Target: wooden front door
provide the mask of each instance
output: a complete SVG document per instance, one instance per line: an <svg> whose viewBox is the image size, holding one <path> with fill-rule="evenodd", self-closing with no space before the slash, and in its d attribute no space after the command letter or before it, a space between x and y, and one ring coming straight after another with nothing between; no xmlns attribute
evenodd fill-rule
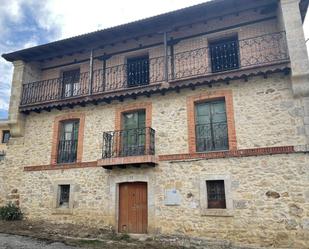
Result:
<svg viewBox="0 0 309 249"><path fill-rule="evenodd" d="M148 221L147 208L147 183L141 182L135 182L133 183L123 183L119 184L119 224L118 228L119 232L136 233L147 233L147 225Z"/></svg>

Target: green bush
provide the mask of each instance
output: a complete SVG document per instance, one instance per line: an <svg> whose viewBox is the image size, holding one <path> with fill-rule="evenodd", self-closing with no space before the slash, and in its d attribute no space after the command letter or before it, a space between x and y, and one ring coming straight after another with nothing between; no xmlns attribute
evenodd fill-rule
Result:
<svg viewBox="0 0 309 249"><path fill-rule="evenodd" d="M10 203L5 206L1 207L0 208L0 219L10 221L17 220L21 220L23 217L23 215L19 207L12 203Z"/></svg>

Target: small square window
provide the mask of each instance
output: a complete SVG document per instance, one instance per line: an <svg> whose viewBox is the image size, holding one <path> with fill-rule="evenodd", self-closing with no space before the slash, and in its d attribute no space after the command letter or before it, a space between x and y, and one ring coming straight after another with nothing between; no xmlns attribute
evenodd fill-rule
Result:
<svg viewBox="0 0 309 249"><path fill-rule="evenodd" d="M207 195L208 207L206 208L213 209L225 209L226 207L225 189L224 184L224 180L208 180L210 181L206 181L207 189Z"/></svg>
<svg viewBox="0 0 309 249"><path fill-rule="evenodd" d="M70 185L59 185L59 190L58 203L58 207L61 208L69 208L70 194Z"/></svg>
<svg viewBox="0 0 309 249"><path fill-rule="evenodd" d="M10 137L10 131L8 130L3 130L2 133L2 143L7 143L9 141Z"/></svg>

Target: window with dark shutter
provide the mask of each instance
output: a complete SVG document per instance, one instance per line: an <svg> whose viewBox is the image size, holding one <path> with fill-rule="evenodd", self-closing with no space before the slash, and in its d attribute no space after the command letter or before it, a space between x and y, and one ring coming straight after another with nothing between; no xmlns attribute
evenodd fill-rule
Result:
<svg viewBox="0 0 309 249"><path fill-rule="evenodd" d="M80 83L80 69L74 69L76 70L72 70L63 72L63 93L64 97L69 97L76 96L81 94Z"/></svg>
<svg viewBox="0 0 309 249"><path fill-rule="evenodd" d="M127 59L127 83L128 87L132 87L149 84L149 57L148 55L146 56L131 58Z"/></svg>
<svg viewBox="0 0 309 249"><path fill-rule="evenodd" d="M226 207L225 189L224 184L224 180L208 180L210 181L206 181L207 187L207 193L208 207L206 208L212 208L225 209Z"/></svg>
<svg viewBox="0 0 309 249"><path fill-rule="evenodd" d="M220 100L216 101L200 103L196 104L195 109L195 117L196 122L195 126L196 132L196 151L199 152L215 151L224 150L228 150L228 137L227 122L226 113L225 100Z"/></svg>
<svg viewBox="0 0 309 249"><path fill-rule="evenodd" d="M210 48L211 62L212 71L213 73L230 70L239 68L239 49L238 38L236 37L232 37L232 38L220 40L215 42L210 42L209 47Z"/></svg>
<svg viewBox="0 0 309 249"><path fill-rule="evenodd" d="M8 142L10 138L10 131L8 130L3 130L2 133L2 143L8 143Z"/></svg>
<svg viewBox="0 0 309 249"><path fill-rule="evenodd" d="M69 120L71 121L66 121L61 123L60 135L60 139L58 145L58 155L57 162L60 163L71 163L76 161L77 157L78 136L79 124L79 120Z"/></svg>
<svg viewBox="0 0 309 249"><path fill-rule="evenodd" d="M59 200L58 207L67 208L69 208L70 194L70 185L59 185L59 198L58 196Z"/></svg>

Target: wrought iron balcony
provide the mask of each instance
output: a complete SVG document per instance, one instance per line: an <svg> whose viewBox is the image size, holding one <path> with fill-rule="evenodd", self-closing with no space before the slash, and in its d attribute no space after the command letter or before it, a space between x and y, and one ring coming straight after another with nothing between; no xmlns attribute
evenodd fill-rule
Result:
<svg viewBox="0 0 309 249"><path fill-rule="evenodd" d="M209 47L203 47L188 51L177 52L176 46L172 54L165 58L164 56L153 58L144 57L137 60L129 60L124 64L107 67L105 61L102 69L91 72L80 73L78 77L74 77L74 79L60 78L46 80L28 83L23 85L21 101L21 106L24 106L69 99L79 97L102 94L149 85L166 81L178 81L197 77L208 76L226 71L232 71L276 64L290 61L289 58L286 42L285 32L278 32L240 40L236 38L209 44Z"/></svg>
<svg viewBox="0 0 309 249"><path fill-rule="evenodd" d="M98 164L109 169L113 166L117 166L149 164L153 165L156 164L155 153L155 131L151 128L140 128L136 129L130 129L126 130L103 132L103 138L102 159Z"/></svg>
<svg viewBox="0 0 309 249"><path fill-rule="evenodd" d="M58 150L57 163L72 163L76 161L77 157L77 150L78 140L59 140L58 146Z"/></svg>

